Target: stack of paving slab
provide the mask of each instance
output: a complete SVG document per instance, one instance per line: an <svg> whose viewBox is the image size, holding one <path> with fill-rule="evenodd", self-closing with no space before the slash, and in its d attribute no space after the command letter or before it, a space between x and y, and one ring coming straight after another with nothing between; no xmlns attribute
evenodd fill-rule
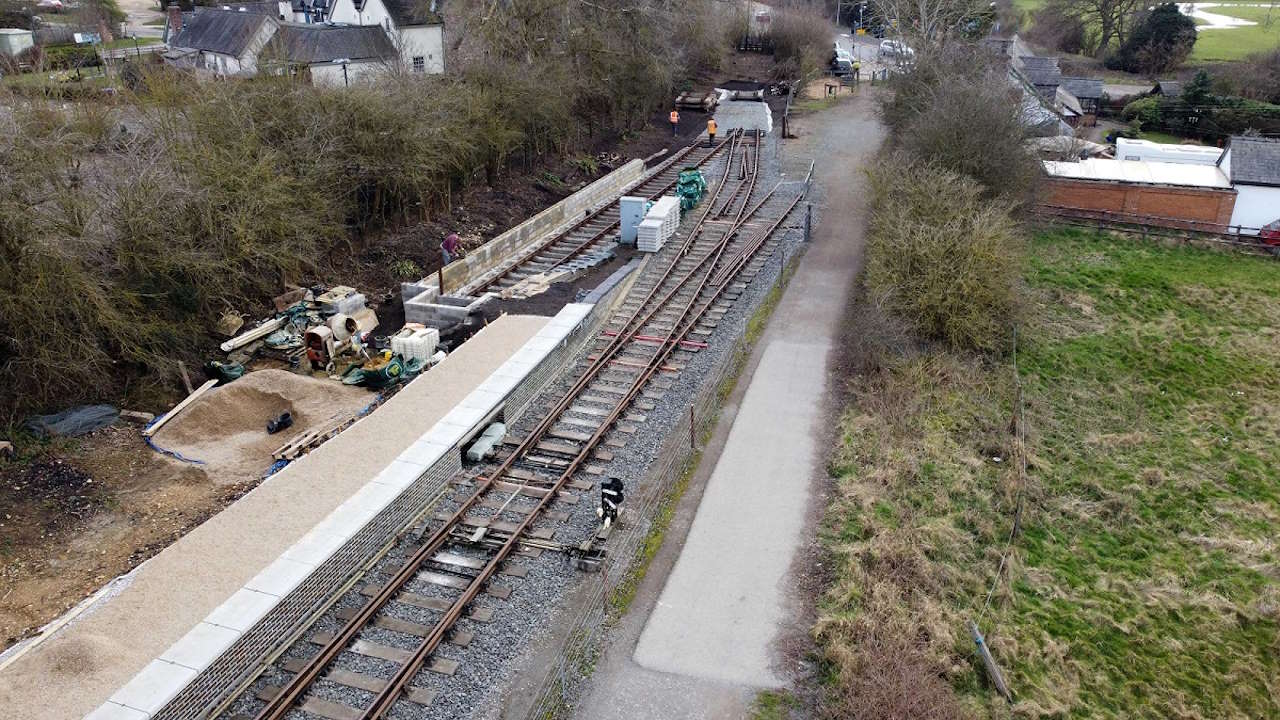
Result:
<svg viewBox="0 0 1280 720"><path fill-rule="evenodd" d="M643 252L657 252L661 250L667 240L674 236L680 221L680 205L679 198L669 195L663 197L654 203L637 229L637 249Z"/></svg>

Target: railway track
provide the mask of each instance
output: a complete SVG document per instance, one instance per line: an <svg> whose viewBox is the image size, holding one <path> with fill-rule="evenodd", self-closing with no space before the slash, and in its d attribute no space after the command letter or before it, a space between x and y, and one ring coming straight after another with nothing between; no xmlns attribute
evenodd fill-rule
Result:
<svg viewBox="0 0 1280 720"><path fill-rule="evenodd" d="M551 238L472 290L472 294L478 295L484 292L500 293L517 285L529 277L553 270L572 260L604 246L619 225L619 200L615 199L585 217L567 230ZM647 178L625 193L654 200L674 190L680 171L689 168L703 168L734 142L735 137L730 135L713 146L698 142L687 147L659 165Z"/></svg>
<svg viewBox="0 0 1280 720"><path fill-rule="evenodd" d="M435 654L441 644L468 645L473 636L455 627L463 617L483 623L491 611L474 603L481 594L504 599L513 591L498 576L522 577L524 569L517 557L568 548L552 541L554 526L568 515L552 509L556 504L575 505L595 484L581 476L600 472L587 463L609 459L608 446L634 422L643 422L644 394L683 368L681 356L707 346L703 340L740 290L737 279L752 274L762 261L760 251L775 241L774 234L803 196L779 193L781 183L762 193L757 192L761 137L736 133L711 151L727 150L730 157L690 232L654 259L586 356L579 359L568 376L569 386L519 438L501 445L493 462L464 472L451 482L464 493L452 499L453 507L407 541L410 550L394 569L366 580L364 606L339 610L340 629L308 636L305 642L319 647L315 654L280 662L284 684L258 687L256 713L233 717L260 720L317 716L329 720L369 720L391 716L401 703L430 706L435 693L417 679L423 671L451 674L458 664ZM337 702L312 689L319 683L333 683L362 692L360 706ZM375 675L346 666L339 658L347 653L387 662L396 669ZM431 622L412 622L390 609L405 605L431 614ZM388 632L402 640L393 645L378 642ZM431 594L410 591L425 582L434 589Z"/></svg>

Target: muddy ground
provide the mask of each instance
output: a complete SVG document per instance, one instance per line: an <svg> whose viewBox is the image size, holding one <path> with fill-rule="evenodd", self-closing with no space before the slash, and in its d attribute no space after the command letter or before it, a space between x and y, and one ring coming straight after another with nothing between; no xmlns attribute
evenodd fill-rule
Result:
<svg viewBox="0 0 1280 720"><path fill-rule="evenodd" d="M0 460L0 650L29 635L116 576L129 571L244 494L260 481L258 475L239 464L231 474L166 458L145 445L138 426L121 423L79 438L43 445L24 444L19 460ZM432 274L440 263L439 244L447 232L457 232L472 244L480 244L552 204L628 160L682 147L705 129L706 114L682 110L679 137L672 138L666 109L655 110L649 127L622 137L602 137L573 159L549 159L538 168L510 168L491 188L478 183L461 194L450 210L404 228L359 239L336 250L321 272L300 282L353 285L365 293L380 316L380 334L403 324L398 283ZM622 265L630 256L627 250L614 259L533 299L500 303L500 311L530 314L552 314ZM703 91L734 81L767 80L772 59L759 55L733 55L720 75L698 79L689 90ZM186 394L176 386L148 401L155 405L136 408L160 414ZM252 318L267 314L265 308L234 308Z"/></svg>

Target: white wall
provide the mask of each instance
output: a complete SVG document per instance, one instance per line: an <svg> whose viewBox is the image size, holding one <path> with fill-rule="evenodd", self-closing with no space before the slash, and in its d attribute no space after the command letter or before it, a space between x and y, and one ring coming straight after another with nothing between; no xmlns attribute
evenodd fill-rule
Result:
<svg viewBox="0 0 1280 720"><path fill-rule="evenodd" d="M344 87L343 67L339 64L326 63L310 65L311 83L319 87ZM386 69L382 63L377 61L351 63L347 64L347 76L345 82L352 85L374 81Z"/></svg>
<svg viewBox="0 0 1280 720"><path fill-rule="evenodd" d="M443 28L440 24L427 26L414 26L401 29L397 43L406 69L410 71L414 70L413 61L415 57L423 57L425 74L439 74L444 72L444 53Z"/></svg>
<svg viewBox="0 0 1280 720"><path fill-rule="evenodd" d="M1230 223L1232 227L1253 228L1253 230L1241 230L1245 234L1257 235L1257 229L1269 223L1280 219L1280 187L1273 187L1236 184L1237 195Z"/></svg>
<svg viewBox="0 0 1280 720"><path fill-rule="evenodd" d="M387 27L390 17L381 0L365 0L362 10L356 11L353 0L337 0L330 16L330 21L336 23L344 23L354 25L380 25Z"/></svg>

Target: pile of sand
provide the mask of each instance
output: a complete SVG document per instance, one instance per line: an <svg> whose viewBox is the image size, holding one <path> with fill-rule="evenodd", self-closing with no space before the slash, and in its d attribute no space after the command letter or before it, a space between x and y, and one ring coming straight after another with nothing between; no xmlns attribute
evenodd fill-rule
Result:
<svg viewBox="0 0 1280 720"><path fill-rule="evenodd" d="M353 416L373 401L374 395L365 389L343 385L333 380L312 378L281 370L268 369L249 373L237 380L209 391L160 429L152 438L157 446L205 463L202 467L216 484L231 484L260 478L273 463L272 453L291 439L339 419ZM287 411L293 415L293 426L270 436L266 430L268 421Z"/></svg>

